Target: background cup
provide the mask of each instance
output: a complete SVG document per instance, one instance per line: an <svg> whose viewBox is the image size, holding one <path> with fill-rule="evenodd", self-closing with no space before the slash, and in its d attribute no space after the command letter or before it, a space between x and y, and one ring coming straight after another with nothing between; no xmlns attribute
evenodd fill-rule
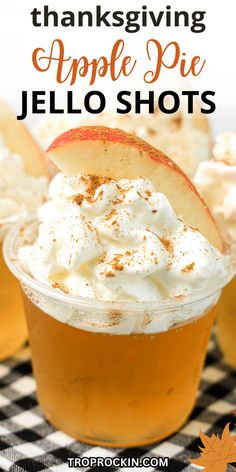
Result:
<svg viewBox="0 0 236 472"><path fill-rule="evenodd" d="M235 305L236 283L236 277L223 289L222 296L218 305L217 316L217 338L221 349L225 357L226 362L228 362L232 367L236 369L236 309Z"/></svg>
<svg viewBox="0 0 236 472"><path fill-rule="evenodd" d="M4 359L16 352L23 344L27 337L27 331L20 287L18 280L14 277L8 268L3 258L2 249L2 244L0 244L0 360Z"/></svg>

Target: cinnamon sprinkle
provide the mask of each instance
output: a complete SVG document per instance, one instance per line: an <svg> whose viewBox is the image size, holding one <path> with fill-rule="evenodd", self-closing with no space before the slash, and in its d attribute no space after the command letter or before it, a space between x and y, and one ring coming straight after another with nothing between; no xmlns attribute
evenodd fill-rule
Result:
<svg viewBox="0 0 236 472"><path fill-rule="evenodd" d="M80 194L77 194L73 196L69 199L73 202L80 206L82 203L84 199L84 195Z"/></svg>
<svg viewBox="0 0 236 472"><path fill-rule="evenodd" d="M121 321L123 317L122 313L117 310L118 311L110 311L109 314L110 319L111 317L112 323L113 324L115 324L113 325L120 323L120 321Z"/></svg>
<svg viewBox="0 0 236 472"><path fill-rule="evenodd" d="M140 193L142 192L137 191L138 196L142 199L145 199L143 200L148 201L148 197L145 197L145 196Z"/></svg>
<svg viewBox="0 0 236 472"><path fill-rule="evenodd" d="M191 263L182 269L181 272L186 273L190 272L194 269L195 263L196 262L193 262Z"/></svg>
<svg viewBox="0 0 236 472"><path fill-rule="evenodd" d="M129 257L130 256L136 251L133 250L131 251L127 251L126 250L125 255Z"/></svg>
<svg viewBox="0 0 236 472"><path fill-rule="evenodd" d="M57 282L53 282L52 285L53 288L59 289L64 292L64 293L69 294L69 291L65 284Z"/></svg>
<svg viewBox="0 0 236 472"><path fill-rule="evenodd" d="M124 265L117 262L117 263L112 264L112 268L115 270L121 271L124 270Z"/></svg>
<svg viewBox="0 0 236 472"><path fill-rule="evenodd" d="M162 243L167 251L173 251L173 246L171 242L170 241L170 240L163 238L159 237L161 238L159 238Z"/></svg>
<svg viewBox="0 0 236 472"><path fill-rule="evenodd" d="M104 275L107 277L113 277L116 275L111 271L106 271L108 272L104 272Z"/></svg>
<svg viewBox="0 0 236 472"><path fill-rule="evenodd" d="M109 214L105 216L105 220L107 221L111 219L111 218L117 214L117 212L114 208Z"/></svg>
<svg viewBox="0 0 236 472"><path fill-rule="evenodd" d="M121 260L123 256L122 254L115 254L111 262L111 265L112 269L120 271L124 270L124 266L121 262Z"/></svg>
<svg viewBox="0 0 236 472"><path fill-rule="evenodd" d="M94 176L95 175L92 175L88 176L88 186L86 190L88 197L93 198L98 187L102 185L103 184L110 182L111 179L110 178Z"/></svg>
<svg viewBox="0 0 236 472"><path fill-rule="evenodd" d="M103 184L110 182L111 180L110 178L94 176L95 175L89 175L85 177L81 177L82 181L84 181L87 185L86 192L85 190L85 195L81 194L79 194L75 195L70 198L72 201L78 205L81 205L84 199L86 199L89 203L93 203L95 202L94 198L97 188L98 188ZM102 189L99 194L100 198L103 194L103 190Z"/></svg>
<svg viewBox="0 0 236 472"><path fill-rule="evenodd" d="M122 313L117 310L118 311L108 311L107 316L108 314L108 322L104 323L103 321L102 325L104 327L110 327L115 326L121 323L123 317ZM101 324L95 321L91 323L89 323L93 326L97 326L101 327Z"/></svg>

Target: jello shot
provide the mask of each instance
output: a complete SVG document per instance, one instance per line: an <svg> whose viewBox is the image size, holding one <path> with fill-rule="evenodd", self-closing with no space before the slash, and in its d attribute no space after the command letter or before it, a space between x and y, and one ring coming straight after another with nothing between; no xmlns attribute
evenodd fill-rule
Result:
<svg viewBox="0 0 236 472"><path fill-rule="evenodd" d="M220 226L229 233L234 245L236 246L236 132L228 132L218 136L213 152L213 159L200 165L197 173L195 177L195 183L218 221ZM225 357L225 359L232 367L236 368L236 313L235 309L236 301L236 277L224 289L217 310L217 336L220 347Z"/></svg>
<svg viewBox="0 0 236 472"><path fill-rule="evenodd" d="M43 158L41 152L26 129L16 121L16 117L12 113L5 104L0 102L0 308L0 361L14 353L23 343L26 339L27 335L25 317L19 283L11 273L7 267L3 258L2 249L2 242L7 232L12 226L18 222L26 220L31 215L35 215L38 207L44 202L47 191L47 178L42 175L44 171Z"/></svg>
<svg viewBox="0 0 236 472"><path fill-rule="evenodd" d="M164 155L143 141L124 132L101 127L81 127L67 132L56 139L49 148L48 154L60 170L49 185L49 201L39 209L39 220L12 229L5 241L5 256L8 267L21 282L28 325L33 364L39 402L48 420L56 427L79 440L87 443L112 447L128 447L147 444L164 438L178 430L185 422L193 408L220 291L233 275L230 259L224 253L222 241L210 212L185 174Z"/></svg>

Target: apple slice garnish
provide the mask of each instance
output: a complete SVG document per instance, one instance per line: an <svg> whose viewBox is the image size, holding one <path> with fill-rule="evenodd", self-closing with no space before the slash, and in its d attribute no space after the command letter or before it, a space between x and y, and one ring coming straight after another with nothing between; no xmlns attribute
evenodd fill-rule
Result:
<svg viewBox="0 0 236 472"><path fill-rule="evenodd" d="M21 121L18 121L15 115L7 104L3 102L0 102L0 135L2 135L5 142L10 151L20 155L24 161L25 168L27 175L36 176L47 175L47 169L44 155L40 148L35 141L30 133Z"/></svg>
<svg viewBox="0 0 236 472"><path fill-rule="evenodd" d="M47 153L54 163L63 173L93 175L118 179L127 178L132 180L141 177L150 179L158 192L165 194L179 217L185 222L197 228L214 246L223 252L223 244L215 222L210 211L190 180L178 166L160 151L154 148L142 140L118 129L112 129L104 127L88 126L69 130L57 137L48 148Z"/></svg>

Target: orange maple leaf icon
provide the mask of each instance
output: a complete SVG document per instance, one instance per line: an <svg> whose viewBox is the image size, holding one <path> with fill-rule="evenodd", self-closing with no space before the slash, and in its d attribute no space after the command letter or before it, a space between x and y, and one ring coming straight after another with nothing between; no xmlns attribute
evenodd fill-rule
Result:
<svg viewBox="0 0 236 472"><path fill-rule="evenodd" d="M201 432L200 436L203 446L198 448L201 450L201 454L199 458L190 460L193 464L204 467L203 472L226 472L227 464L231 463L236 462L236 436L230 434L229 426L230 424L229 422L225 427L221 438L217 435L213 435L210 437Z"/></svg>

